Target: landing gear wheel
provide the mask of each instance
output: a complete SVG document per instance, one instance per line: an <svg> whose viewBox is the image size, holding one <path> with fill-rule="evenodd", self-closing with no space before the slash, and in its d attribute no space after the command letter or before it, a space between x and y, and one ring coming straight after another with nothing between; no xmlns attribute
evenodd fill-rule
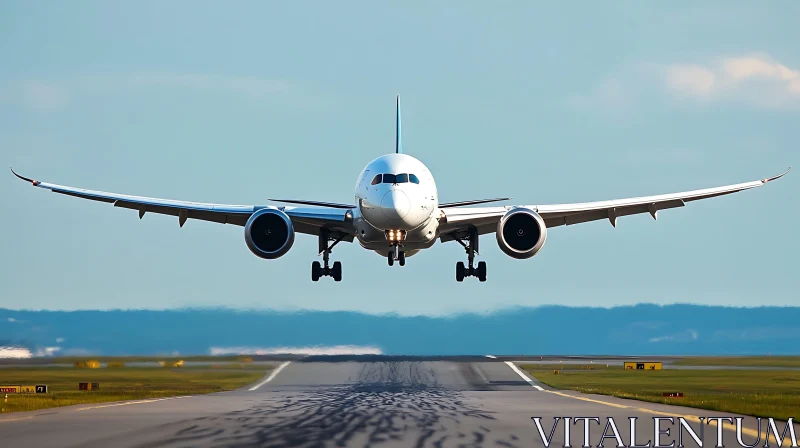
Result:
<svg viewBox="0 0 800 448"><path fill-rule="evenodd" d="M487 271L486 266L486 262L481 260L478 264L476 272L476 275L481 283L486 281L486 273Z"/></svg>
<svg viewBox="0 0 800 448"><path fill-rule="evenodd" d="M341 281L342 277L342 266L341 262L337 261L333 263L333 265L331 275L336 282L337 282Z"/></svg>
<svg viewBox="0 0 800 448"><path fill-rule="evenodd" d="M456 265L456 278L457 282L462 282L465 276L465 267L463 262L457 262Z"/></svg>
<svg viewBox="0 0 800 448"><path fill-rule="evenodd" d="M400 266L405 266L405 255L404 251L400 251L398 255L398 261Z"/></svg>
<svg viewBox="0 0 800 448"><path fill-rule="evenodd" d="M321 276L322 272L321 264L317 261L312 262L312 281L317 282Z"/></svg>
<svg viewBox="0 0 800 448"><path fill-rule="evenodd" d="M394 252L393 250L388 253L388 259L387 257L388 264L389 266L393 266L394 262Z"/></svg>

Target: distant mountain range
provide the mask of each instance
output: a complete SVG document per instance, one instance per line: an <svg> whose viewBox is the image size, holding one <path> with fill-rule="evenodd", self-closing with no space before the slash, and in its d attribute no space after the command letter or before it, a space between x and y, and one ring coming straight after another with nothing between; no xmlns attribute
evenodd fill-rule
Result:
<svg viewBox="0 0 800 448"><path fill-rule="evenodd" d="M490 314L461 314L445 317L374 315L351 312L306 311L302 312L246 311L223 309L76 311L20 311L0 309L0 356L57 355L121 355L208 354L239 352L314 351L428 355L479 354L658 355L800 354L800 307L765 307L743 308L690 305L643 305L607 308L546 306L534 308L516 308Z"/></svg>

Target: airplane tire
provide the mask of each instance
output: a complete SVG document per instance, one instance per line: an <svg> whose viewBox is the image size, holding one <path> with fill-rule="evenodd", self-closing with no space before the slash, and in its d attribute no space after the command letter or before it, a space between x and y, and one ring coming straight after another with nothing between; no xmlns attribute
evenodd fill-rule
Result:
<svg viewBox="0 0 800 448"><path fill-rule="evenodd" d="M316 282L320 279L322 268L321 270L321 265L318 261L314 261L312 264L312 281Z"/></svg>
<svg viewBox="0 0 800 448"><path fill-rule="evenodd" d="M486 281L487 269L485 260L478 263L477 271L476 274L480 282L484 282Z"/></svg>
<svg viewBox="0 0 800 448"><path fill-rule="evenodd" d="M457 262L456 265L456 278L457 282L462 282L464 278L465 274L465 267L463 262Z"/></svg>
<svg viewBox="0 0 800 448"><path fill-rule="evenodd" d="M333 263L332 272L332 274L331 272L333 278L336 282L340 282L342 278L342 266L341 262L337 261Z"/></svg>
<svg viewBox="0 0 800 448"><path fill-rule="evenodd" d="M392 251L391 250L388 254L387 261L388 259L388 264L389 266L393 266L394 262L394 252Z"/></svg>
<svg viewBox="0 0 800 448"><path fill-rule="evenodd" d="M405 266L405 255L404 251L401 251L400 250L398 259L400 266Z"/></svg>

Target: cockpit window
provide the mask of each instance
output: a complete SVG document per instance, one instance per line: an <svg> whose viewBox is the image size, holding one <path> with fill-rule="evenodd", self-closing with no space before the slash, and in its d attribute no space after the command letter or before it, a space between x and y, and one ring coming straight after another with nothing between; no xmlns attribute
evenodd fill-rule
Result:
<svg viewBox="0 0 800 448"><path fill-rule="evenodd" d="M372 182L372 185L376 185L380 183L388 183L395 184L406 183L410 182L415 184L419 184L420 182L417 176L413 174L405 173L399 174L380 174L376 175Z"/></svg>

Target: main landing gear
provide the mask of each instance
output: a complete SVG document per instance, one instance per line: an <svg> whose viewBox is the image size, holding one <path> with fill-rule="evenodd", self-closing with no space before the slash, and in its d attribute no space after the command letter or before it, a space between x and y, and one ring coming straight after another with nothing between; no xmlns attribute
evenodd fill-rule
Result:
<svg viewBox="0 0 800 448"><path fill-rule="evenodd" d="M472 227L470 230L466 244L461 238L455 238L465 249L468 256L468 266L465 267L464 262L456 262L456 278L457 282L462 282L465 277L472 276L477 277L480 282L485 282L487 269L485 261L481 261L477 264L477 268L474 267L474 262L475 256L478 252L478 233L476 228Z"/></svg>
<svg viewBox="0 0 800 448"><path fill-rule="evenodd" d="M405 252L401 250L399 245L396 242L392 247L392 249L388 253L387 260L389 266L393 266L396 259L401 267L405 265Z"/></svg>
<svg viewBox="0 0 800 448"><path fill-rule="evenodd" d="M334 262L332 267L329 266L329 257L332 252L333 247L341 241L341 238L333 239L330 236L330 232L328 229L322 228L319 235L319 251L323 256L323 261L324 265L321 265L319 261L314 261L312 264L312 281L318 281L321 276L330 276L337 282L341 281L342 277L342 264L338 261ZM333 241L333 243L329 245L329 241Z"/></svg>

